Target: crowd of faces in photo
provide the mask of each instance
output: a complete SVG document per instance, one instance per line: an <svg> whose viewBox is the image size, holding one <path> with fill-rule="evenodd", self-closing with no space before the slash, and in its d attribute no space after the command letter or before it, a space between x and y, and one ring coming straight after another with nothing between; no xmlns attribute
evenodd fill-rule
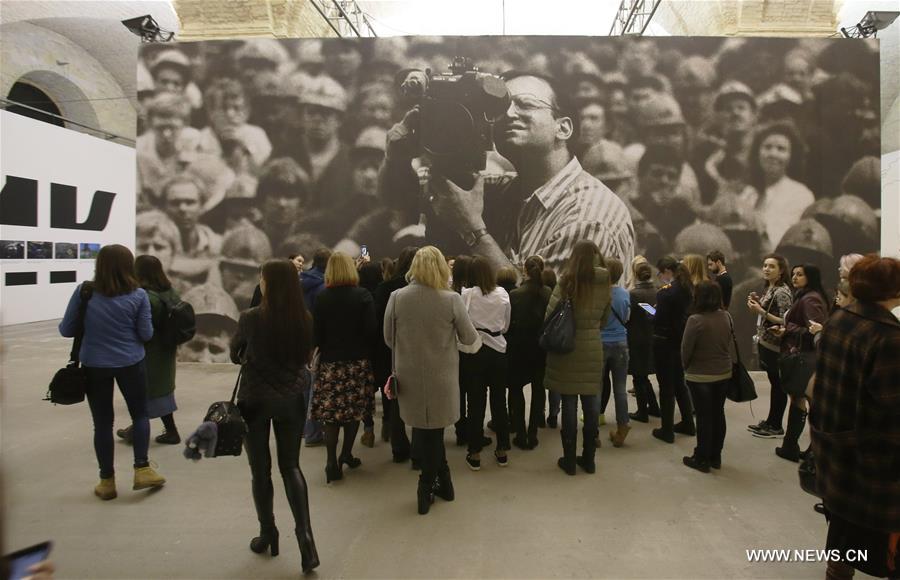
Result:
<svg viewBox="0 0 900 580"><path fill-rule="evenodd" d="M406 69L446 71L454 56L470 57L481 71L496 74L518 69L552 77L571 99L571 110L554 112L571 116L576 127L571 148L584 168L616 193L629 207L636 234L635 252L653 261L667 254L723 252L738 293L742 283L758 286L760 257L775 250L793 263L820 264L824 273L839 255L878 250L880 208L879 61L876 46L865 41L835 42L824 39L642 39L519 37L485 38L413 37L368 39L239 40L143 46L138 73L139 102L137 251L158 256L179 290L212 325L197 348L202 360L226 360L227 338L258 282L258 266L269 258L311 254L321 246L356 254L366 244L375 259L398 255L398 234L417 219L416 200L395 199L377 187L388 129L408 111L397 90L398 73Z"/></svg>

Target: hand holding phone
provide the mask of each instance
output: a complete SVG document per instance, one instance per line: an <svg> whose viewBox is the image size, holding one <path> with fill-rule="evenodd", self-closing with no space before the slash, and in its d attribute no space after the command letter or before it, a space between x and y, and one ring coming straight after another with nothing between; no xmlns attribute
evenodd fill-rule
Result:
<svg viewBox="0 0 900 580"><path fill-rule="evenodd" d="M10 580L23 580L28 578L39 579L48 579L53 577L54 567L52 563L48 561L49 554L53 544L48 541L12 553L3 557L4 563L8 570Z"/></svg>

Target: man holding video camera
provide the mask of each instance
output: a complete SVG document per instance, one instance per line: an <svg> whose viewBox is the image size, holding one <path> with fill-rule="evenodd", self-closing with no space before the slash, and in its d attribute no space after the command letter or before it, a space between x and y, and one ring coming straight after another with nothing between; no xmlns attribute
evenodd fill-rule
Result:
<svg viewBox="0 0 900 580"><path fill-rule="evenodd" d="M574 123L549 79L529 74L512 73L504 75L509 101L505 113L494 119L492 133L497 152L511 162L518 175L513 181L502 187L486 186L484 176L479 174L471 188L463 188L436 171L432 171L423 213L429 217L427 237L431 237L432 225L451 230L468 246L467 253L487 256L496 266L521 265L528 256L541 255L549 268L559 271L569 257L576 241L587 239L597 243L604 255L616 257L629 264L634 255L634 230L627 207L612 191L584 170L568 148L575 130ZM420 108L414 108L388 132L388 149L380 186L394 190L418 185L409 163L418 153L419 129L423 122ZM451 253L458 248L446 248Z"/></svg>

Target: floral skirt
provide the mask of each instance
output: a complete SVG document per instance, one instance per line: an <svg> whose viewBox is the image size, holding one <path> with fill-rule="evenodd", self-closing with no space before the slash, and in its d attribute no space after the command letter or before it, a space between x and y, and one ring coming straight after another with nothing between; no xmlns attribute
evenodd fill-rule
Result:
<svg viewBox="0 0 900 580"><path fill-rule="evenodd" d="M353 361L320 362L316 374L316 379L310 407L310 417L317 421L328 423L342 423L362 420L365 415L371 415L375 413L374 378L372 368L369 360L351 360Z"/></svg>

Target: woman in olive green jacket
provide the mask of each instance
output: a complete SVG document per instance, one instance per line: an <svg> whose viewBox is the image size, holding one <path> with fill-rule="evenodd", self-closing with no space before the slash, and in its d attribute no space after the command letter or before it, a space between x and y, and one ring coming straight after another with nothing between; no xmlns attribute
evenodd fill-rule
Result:
<svg viewBox="0 0 900 580"><path fill-rule="evenodd" d="M546 365L545 387L560 394L562 398L562 422L561 437L564 455L558 461L558 466L570 475L575 475L576 463L589 473L595 473L594 460L598 430L597 415L594 402L602 381L603 351L600 333L610 315L611 289L609 275L597 244L583 239L574 246L572 254L563 271L560 282L554 290L547 308L548 317L562 299L570 298L573 303L576 326L575 350L567 354L548 353ZM583 440L583 454L576 459L577 423L577 404L580 396L584 417Z"/></svg>
<svg viewBox="0 0 900 580"><path fill-rule="evenodd" d="M154 334L150 341L145 344L145 362L147 381L148 416L152 418L161 417L165 429L164 433L156 437L155 442L163 444L179 444L181 440L172 415L177 408L174 395L176 367L176 355L177 345L161 331L166 317L166 303L174 305L180 301L180 297L175 291L166 275L158 258L148 255L140 255L135 260L135 273L142 288L146 289L150 302ZM125 429L118 430L117 434L124 439L130 440L131 426Z"/></svg>

